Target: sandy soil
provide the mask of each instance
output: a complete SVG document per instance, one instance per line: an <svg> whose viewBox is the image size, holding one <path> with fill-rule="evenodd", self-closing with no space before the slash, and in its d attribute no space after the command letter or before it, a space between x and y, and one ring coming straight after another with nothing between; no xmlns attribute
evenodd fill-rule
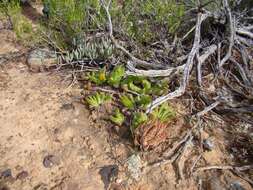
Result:
<svg viewBox="0 0 253 190"><path fill-rule="evenodd" d="M47 73L40 73L34 74L29 72L27 66L22 62L15 61L1 67L0 72L0 158L0 172L11 169L11 176L7 177L3 182L11 189L23 190L36 189L103 189L104 185L99 172L100 168L113 162L108 155L110 148L107 142L106 130L101 130L101 127L93 125L89 120L89 113L84 106L80 103L80 88L75 88L67 89L67 84L62 84L62 78L56 75L50 75ZM19 50L8 40L0 41L0 54L7 53ZM52 164L49 160L49 166L45 167L43 163L44 159L49 155L53 155ZM9 39L5 34L1 34L2 39Z"/></svg>

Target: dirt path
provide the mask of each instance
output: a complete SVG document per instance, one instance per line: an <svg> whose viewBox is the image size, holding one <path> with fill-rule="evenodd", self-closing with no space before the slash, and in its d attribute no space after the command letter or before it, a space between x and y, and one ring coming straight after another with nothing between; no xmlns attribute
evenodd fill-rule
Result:
<svg viewBox="0 0 253 190"><path fill-rule="evenodd" d="M67 189L71 190L86 189L103 189L104 185L99 172L101 166L111 164L112 160L108 156L109 146L106 140L106 131L100 129L89 121L89 114L84 105L79 103L80 93L80 89L76 88L66 89L66 84L61 84L62 78L58 76L45 73L34 74L29 72L27 66L20 62L12 62L1 68L0 75L0 149L0 171L5 177L4 183L11 189L23 190L36 189ZM1 54L19 50L7 41L0 41Z"/></svg>

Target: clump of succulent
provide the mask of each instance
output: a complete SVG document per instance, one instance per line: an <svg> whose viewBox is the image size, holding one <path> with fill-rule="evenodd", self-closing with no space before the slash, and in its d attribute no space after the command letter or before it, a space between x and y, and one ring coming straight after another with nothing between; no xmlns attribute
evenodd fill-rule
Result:
<svg viewBox="0 0 253 190"><path fill-rule="evenodd" d="M120 84L120 83L123 78L125 74L125 69L124 65L119 65L115 66L113 70L109 75L107 80L108 84L116 88L118 88Z"/></svg>
<svg viewBox="0 0 253 190"><path fill-rule="evenodd" d="M71 43L75 48L70 51L67 51L65 55L61 57L63 62L71 63L76 62L74 63L82 62L82 64L84 64L89 65L91 61L98 63L102 61L110 58L113 53L114 48L111 42L108 38L103 38L95 39L88 41L83 40L85 39L78 40L74 38Z"/></svg>
<svg viewBox="0 0 253 190"><path fill-rule="evenodd" d="M158 120L162 122L166 122L174 118L175 118L176 114L175 110L167 103L162 104L161 106L156 108L152 111L151 115L154 120Z"/></svg>
<svg viewBox="0 0 253 190"><path fill-rule="evenodd" d="M151 90L151 84L146 78L142 77L133 76L129 76L123 81L122 82L121 86L124 90L129 91L127 90L133 91L140 94L146 94L150 92Z"/></svg>
<svg viewBox="0 0 253 190"><path fill-rule="evenodd" d="M112 97L111 95L101 92L97 92L93 95L91 95L85 98L85 99L88 104L90 108L97 108L106 102L111 101Z"/></svg>
<svg viewBox="0 0 253 190"><path fill-rule="evenodd" d="M137 126L133 132L134 140L135 145L139 146L141 149L145 151L153 149L160 145L162 143L166 141L169 135L168 127L170 126L169 121L176 117L176 113L174 110L169 104L165 103L159 107L154 110L151 114L151 115L150 119L146 120L146 121L139 124Z"/></svg>
<svg viewBox="0 0 253 190"><path fill-rule="evenodd" d="M147 106L152 102L152 97L149 95L144 94L136 97L136 102L139 107L144 109L148 107Z"/></svg>
<svg viewBox="0 0 253 190"><path fill-rule="evenodd" d="M125 94L120 96L120 101L123 105L125 107L129 109L134 109L135 107L135 102L134 97L130 94Z"/></svg>
<svg viewBox="0 0 253 190"><path fill-rule="evenodd" d="M106 78L106 68L104 68L100 69L100 70L96 72L92 72L88 74L88 80L96 84L96 85L100 85L105 83L107 79Z"/></svg>
<svg viewBox="0 0 253 190"><path fill-rule="evenodd" d="M118 108L117 108L114 113L114 115L110 116L110 121L119 126L120 126L124 123L125 119L125 117L123 113L122 114Z"/></svg>
<svg viewBox="0 0 253 190"><path fill-rule="evenodd" d="M137 128L142 124L148 121L148 118L147 114L146 114L142 112L137 112L133 114L133 118L131 124L131 130L133 134L135 132L133 131Z"/></svg>

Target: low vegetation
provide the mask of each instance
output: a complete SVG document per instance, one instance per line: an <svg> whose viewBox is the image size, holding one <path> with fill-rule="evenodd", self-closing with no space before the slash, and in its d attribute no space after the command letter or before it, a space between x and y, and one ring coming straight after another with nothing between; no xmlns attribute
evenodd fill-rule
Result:
<svg viewBox="0 0 253 190"><path fill-rule="evenodd" d="M109 118L111 122L119 126L126 125L135 137L135 130L140 126L151 121L158 121L157 124L162 123L170 123L176 116L176 112L173 107L166 103L155 109L150 113L145 113L147 106L152 102L152 98L156 96L153 92L153 88L157 89L156 82L152 82L146 78L142 77L126 76L125 71L123 65L118 65L111 71L107 73L105 68L100 69L100 70L88 73L87 76L88 81L92 83L92 86L101 86L109 91L109 89L115 91L114 98L112 99L119 100L117 104L113 104L115 108L113 114ZM97 109L113 97L108 93L97 92L85 98L86 102L90 108L95 108ZM127 118L129 121L125 122Z"/></svg>
<svg viewBox="0 0 253 190"><path fill-rule="evenodd" d="M20 5L20 1L16 0L9 1L7 0L2 0L0 3L0 17L2 17L6 18L9 22L10 27L12 28L16 35L18 40L23 44L29 47L39 42L40 37L39 35L35 35L33 26L32 25L31 21L26 18L22 13L21 7Z"/></svg>

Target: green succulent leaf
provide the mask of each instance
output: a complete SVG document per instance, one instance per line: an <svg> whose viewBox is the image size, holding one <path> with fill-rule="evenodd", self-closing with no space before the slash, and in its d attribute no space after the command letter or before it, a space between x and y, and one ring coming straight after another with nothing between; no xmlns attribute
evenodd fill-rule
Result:
<svg viewBox="0 0 253 190"><path fill-rule="evenodd" d="M111 101L112 97L111 95L103 93L104 92L97 92L93 95L91 95L85 98L86 102L88 103L91 108L96 108L100 106L106 102Z"/></svg>
<svg viewBox="0 0 253 190"><path fill-rule="evenodd" d="M130 90L136 92L140 94L150 93L149 92L151 91L151 87L152 87L150 82L146 79L144 77L132 76L128 76L122 83L121 85L122 89L127 90L125 91Z"/></svg>
<svg viewBox="0 0 253 190"><path fill-rule="evenodd" d="M119 87L121 81L125 74L125 69L124 65L117 65L110 74L107 81L108 81L108 84L116 88Z"/></svg>
<svg viewBox="0 0 253 190"><path fill-rule="evenodd" d="M138 105L142 108L147 108L147 107L152 101L152 97L148 95L139 95L141 96L137 96L136 99L137 105Z"/></svg>
<svg viewBox="0 0 253 190"><path fill-rule="evenodd" d="M159 107L153 110L153 112L151 114L153 118L161 121L162 122L166 122L174 118L175 118L176 114L175 110L167 103L162 104L160 107Z"/></svg>
<svg viewBox="0 0 253 190"><path fill-rule="evenodd" d="M104 84L106 81L106 69L104 68L96 72L92 72L88 75L88 79L92 82L98 85Z"/></svg>
<svg viewBox="0 0 253 190"><path fill-rule="evenodd" d="M121 126L124 122L125 120L125 116L121 113L119 109L117 108L115 111L114 115L110 116L110 120L117 125Z"/></svg>
<svg viewBox="0 0 253 190"><path fill-rule="evenodd" d="M127 108L130 109L134 109L135 107L135 101L132 95L130 94L125 94L121 96L120 95L120 100L123 105Z"/></svg>
<svg viewBox="0 0 253 190"><path fill-rule="evenodd" d="M142 80L143 91L142 89L143 93L150 93L151 89L151 87L152 87L150 82L149 81L145 79L146 80Z"/></svg>
<svg viewBox="0 0 253 190"><path fill-rule="evenodd" d="M135 86L134 82L130 82L128 85L129 89L133 91L138 93L142 93L142 89L136 85Z"/></svg>
<svg viewBox="0 0 253 190"><path fill-rule="evenodd" d="M137 112L135 113L134 113L132 122L131 129L132 132L142 124L148 121L148 117L147 114L146 114L142 112Z"/></svg>

